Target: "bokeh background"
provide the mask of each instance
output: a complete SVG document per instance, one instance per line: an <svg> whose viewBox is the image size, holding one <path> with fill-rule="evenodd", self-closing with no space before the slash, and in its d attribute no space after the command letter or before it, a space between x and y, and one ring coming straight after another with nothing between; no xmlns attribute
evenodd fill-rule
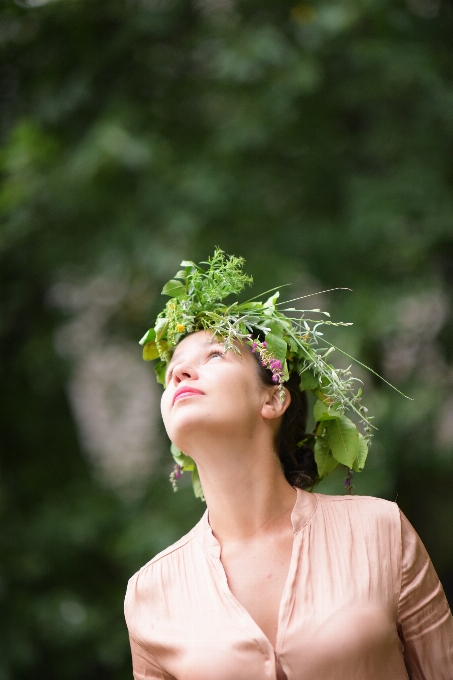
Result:
<svg viewBox="0 0 453 680"><path fill-rule="evenodd" d="M1 291L0 680L125 680L132 677L122 603L128 577L155 554L187 531L204 511L185 478L176 496L167 481L172 464L159 418L159 392L150 365L143 363L137 342L163 304L159 292L183 259L207 259L215 245L245 258L257 292L287 282L290 297L336 287L351 287L310 299L310 306L322 306L336 319L355 323L350 329L333 330L329 337L414 399L410 402L358 367L377 429L366 470L355 478L356 492L397 500L424 540L451 601L453 592L453 7L439 0L314 0L310 2L213 0L4 0L0 9L1 97L0 281ZM325 493L343 493L341 472L323 483Z"/></svg>

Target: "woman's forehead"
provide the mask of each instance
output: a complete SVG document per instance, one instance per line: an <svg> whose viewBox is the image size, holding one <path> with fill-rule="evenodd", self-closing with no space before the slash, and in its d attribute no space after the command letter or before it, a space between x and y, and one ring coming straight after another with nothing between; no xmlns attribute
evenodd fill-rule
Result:
<svg viewBox="0 0 453 680"><path fill-rule="evenodd" d="M188 335L179 342L172 355L170 362L171 363L179 357L187 352L196 351L218 344L223 344L220 338L217 338L210 332L202 330Z"/></svg>
<svg viewBox="0 0 453 680"><path fill-rule="evenodd" d="M200 330L194 333L191 333L181 340L175 348L169 363L170 364L179 358L186 354L190 354L192 351L195 352L217 345L224 346L224 342L222 338L214 335L211 331ZM239 348L239 342L233 343L237 345L241 353L244 345L241 343Z"/></svg>
<svg viewBox="0 0 453 680"><path fill-rule="evenodd" d="M184 337L178 344L175 348L173 353L173 357L187 348L194 347L204 346L208 346L212 344L221 342L221 340L213 336L212 332L202 330L190 334Z"/></svg>

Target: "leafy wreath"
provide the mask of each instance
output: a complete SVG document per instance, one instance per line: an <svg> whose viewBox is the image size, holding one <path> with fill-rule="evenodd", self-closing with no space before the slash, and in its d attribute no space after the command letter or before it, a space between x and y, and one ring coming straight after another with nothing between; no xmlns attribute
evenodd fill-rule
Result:
<svg viewBox="0 0 453 680"><path fill-rule="evenodd" d="M161 293L170 297L164 309L158 316L154 327L148 330L140 341L144 360L157 360L154 366L158 382L165 385L165 374L175 346L188 334L201 330L212 332L212 340L221 338L225 351L241 352L237 344L245 343L250 345L262 364L272 372L272 379L280 388L283 398L285 383L293 371L300 375L300 390L312 393L315 397L314 412L314 454L317 467L316 484L341 463L348 469L345 485L352 494L352 473L361 471L365 464L374 427L366 408L361 404L362 390L358 385L361 381L351 375L350 367L338 370L330 362L330 354L337 348L323 337L322 326L348 326L353 324L331 321L328 313L318 309L305 310L287 306L310 295L279 303L279 286L242 303L225 304L223 300L232 294L237 295L247 286L252 284L252 278L243 272L244 258L226 255L220 248L216 248L213 256L200 265L184 260L174 278L165 284ZM191 471L195 496L203 499L203 493L195 461L172 444L171 451L176 465L170 477L175 491L177 480L184 471ZM361 433L353 421L345 415L346 411L354 413L361 427ZM320 319L308 318L307 314L320 314ZM365 366L343 351L338 350L359 364ZM273 294L264 301L258 300L269 293Z"/></svg>

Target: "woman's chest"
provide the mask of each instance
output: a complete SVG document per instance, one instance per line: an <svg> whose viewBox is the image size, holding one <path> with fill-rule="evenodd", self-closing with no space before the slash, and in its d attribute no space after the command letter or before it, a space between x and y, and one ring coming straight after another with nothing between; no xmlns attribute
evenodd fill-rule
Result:
<svg viewBox="0 0 453 680"><path fill-rule="evenodd" d="M160 604L152 613L155 622L153 640L149 639L151 651L169 674L178 680L259 680L277 680L276 656L289 680L348 680L384 680L407 680L396 626L394 600L391 575L384 579L385 565L380 574L370 569L354 570L338 560L334 564L328 559L318 564L305 559L302 551L289 566L288 575L280 597L274 645L253 616L253 606L265 617L267 610L275 615L275 596L273 609L258 608L259 598L267 599L267 592L256 573L251 582L238 577L239 589L255 588L258 597L241 603L231 587L219 558L208 556L204 574L198 570L196 575L187 564L176 594L170 591L161 593ZM256 570L262 575L267 573L256 564Z"/></svg>
<svg viewBox="0 0 453 680"><path fill-rule="evenodd" d="M240 545L226 545L222 547L221 561L224 568L227 585L233 596L246 611L275 648L278 628L279 611L290 568L294 534L289 532L276 538L255 541L248 544L246 549Z"/></svg>
<svg viewBox="0 0 453 680"><path fill-rule="evenodd" d="M352 599L339 597L328 605L321 597L316 608L316 602L307 603L298 589L296 597L289 605L289 616L280 616L275 647L232 594L218 600L212 592L206 591L188 608L184 606L179 613L173 612L171 625L160 619L158 640L153 641L152 650L160 664L170 675L178 680L277 680L277 659L288 680L386 680L407 680L396 624L390 607L384 602L372 602L365 597Z"/></svg>
<svg viewBox="0 0 453 680"><path fill-rule="evenodd" d="M395 522L381 527L363 500L363 512L338 516L341 507L332 512L325 502L309 523L295 533L294 544L286 580L284 563L276 570L275 595L264 586L268 563L257 554L253 561L227 560L222 564L220 547L209 532L155 565L145 588L147 595L141 598L134 622L140 645L151 652L168 676L181 680L276 680L276 655L289 680L396 680L407 680L396 621L400 582L400 542L399 525ZM259 606L259 599L273 599L271 610L275 618L276 602L280 599L274 646L253 617L253 607ZM247 590L255 590L253 598L248 600ZM264 620L267 610L262 608Z"/></svg>

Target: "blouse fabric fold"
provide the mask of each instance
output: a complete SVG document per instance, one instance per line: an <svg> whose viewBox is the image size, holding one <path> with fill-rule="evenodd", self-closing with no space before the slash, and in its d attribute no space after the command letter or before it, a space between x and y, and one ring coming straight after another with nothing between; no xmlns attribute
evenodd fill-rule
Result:
<svg viewBox="0 0 453 680"><path fill-rule="evenodd" d="M125 601L125 614L129 631L135 680L276 680L286 674L288 680L443 680L453 680L453 621L442 588L426 551L415 531L394 503L370 497L328 496L298 490L296 503L291 517L294 530L293 552L279 611L278 633L275 649L248 613L230 592L221 560L221 549L209 526L207 511L191 532L154 558L129 580Z"/></svg>

